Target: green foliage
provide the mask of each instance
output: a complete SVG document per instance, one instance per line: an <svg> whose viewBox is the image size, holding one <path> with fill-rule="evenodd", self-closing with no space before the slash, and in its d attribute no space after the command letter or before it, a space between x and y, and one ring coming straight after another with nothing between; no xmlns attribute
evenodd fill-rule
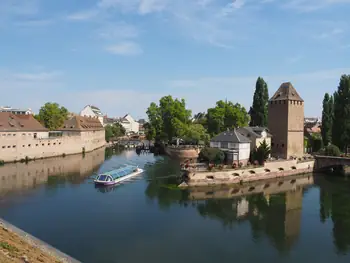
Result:
<svg viewBox="0 0 350 263"><path fill-rule="evenodd" d="M271 149L269 145L267 143L265 139L262 143L260 143L259 147L254 149L252 153L252 161L258 161L261 166L268 158L271 153Z"/></svg>
<svg viewBox="0 0 350 263"><path fill-rule="evenodd" d="M40 122L47 128L50 130L54 130L59 128L61 127L68 116L68 111L65 107L61 107L56 103L52 103L48 102L43 106L41 108L38 115L34 117Z"/></svg>
<svg viewBox="0 0 350 263"><path fill-rule="evenodd" d="M333 97L334 101L334 114L332 134L333 142L336 145L341 149L347 149L350 143L350 83L350 75L342 75L340 81L338 88Z"/></svg>
<svg viewBox="0 0 350 263"><path fill-rule="evenodd" d="M205 112L198 112L200 113L195 114L193 118L193 123L195 124L199 124L203 125L203 127L207 129L207 116Z"/></svg>
<svg viewBox="0 0 350 263"><path fill-rule="evenodd" d="M5 164L4 160L0 160L0 166L3 166Z"/></svg>
<svg viewBox="0 0 350 263"><path fill-rule="evenodd" d="M199 124L190 124L190 125L186 127L183 135L183 139L187 142L193 142L196 144L200 144L200 142L203 142L204 144L208 144L210 139L210 137L203 125Z"/></svg>
<svg viewBox="0 0 350 263"><path fill-rule="evenodd" d="M259 77L256 82L256 88L254 94L252 107L250 109L249 114L251 118L250 122L250 126L258 126L267 127L268 115L268 102L269 98L268 91L268 87L264 79Z"/></svg>
<svg viewBox="0 0 350 263"><path fill-rule="evenodd" d="M311 141L312 145L312 148L313 152L317 152L323 148L323 142L321 137L315 137L317 136L313 137Z"/></svg>
<svg viewBox="0 0 350 263"><path fill-rule="evenodd" d="M199 155L199 159L206 162L213 162L217 164L219 164L223 162L225 158L225 153L219 149L217 148L211 148L207 147L203 149L202 149Z"/></svg>
<svg viewBox="0 0 350 263"><path fill-rule="evenodd" d="M341 152L339 148L335 145L331 145L333 144L326 146L324 149L323 154L327 156L337 156L337 157L341 155Z"/></svg>
<svg viewBox="0 0 350 263"><path fill-rule="evenodd" d="M332 136L333 116L333 99L327 92L324 97L323 103L322 120L322 125L321 130L322 138L324 145L327 145L332 142Z"/></svg>
<svg viewBox="0 0 350 263"><path fill-rule="evenodd" d="M14 246L6 242L1 241L0 244L0 248L8 251L13 253L14 252L19 252L18 248L17 248Z"/></svg>
<svg viewBox="0 0 350 263"><path fill-rule="evenodd" d="M110 139L120 137L125 135L126 131L124 127L119 123L115 123L111 125L107 125L105 128L105 137L107 142L111 141L110 140Z"/></svg>
<svg viewBox="0 0 350 263"><path fill-rule="evenodd" d="M180 100L176 99L175 100L169 95L161 98L158 105L151 103L147 111L149 122L148 129L146 135L149 138L159 140L165 140L170 141L174 137L179 137L183 136L187 126L190 122L191 111L186 108L185 100L183 99Z"/></svg>
<svg viewBox="0 0 350 263"><path fill-rule="evenodd" d="M245 108L238 103L234 104L230 102L220 100L216 103L216 107L208 109L207 113L207 117L208 133L212 136L216 135L228 129L232 129L236 127L243 127L248 125L249 120L249 116Z"/></svg>

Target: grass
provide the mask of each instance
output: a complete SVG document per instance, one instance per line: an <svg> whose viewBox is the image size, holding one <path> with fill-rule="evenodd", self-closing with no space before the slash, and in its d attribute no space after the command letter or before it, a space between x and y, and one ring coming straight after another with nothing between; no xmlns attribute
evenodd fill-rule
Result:
<svg viewBox="0 0 350 263"><path fill-rule="evenodd" d="M11 245L6 242L0 242L0 248L4 249L12 253L17 252L19 252L19 249L18 249L14 246Z"/></svg>

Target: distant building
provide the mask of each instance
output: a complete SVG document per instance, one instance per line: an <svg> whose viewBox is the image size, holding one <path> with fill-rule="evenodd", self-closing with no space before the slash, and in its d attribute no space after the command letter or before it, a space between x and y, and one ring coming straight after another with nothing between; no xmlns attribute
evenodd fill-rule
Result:
<svg viewBox="0 0 350 263"><path fill-rule="evenodd" d="M0 108L0 112L9 112L14 114L27 115L33 115L33 113L31 109L30 108L26 109L23 109L13 108L9 106L1 106Z"/></svg>
<svg viewBox="0 0 350 263"><path fill-rule="evenodd" d="M125 129L127 134L135 133L139 133L139 124L130 114L126 114L123 118L120 119L120 123Z"/></svg>
<svg viewBox="0 0 350 263"><path fill-rule="evenodd" d="M233 163L246 165L249 160L250 155L251 141L250 139L244 136L235 129L234 130L228 131L223 132L216 136L211 139L210 143L210 147L215 148L219 148L224 151L227 157L227 163Z"/></svg>
<svg viewBox="0 0 350 263"><path fill-rule="evenodd" d="M145 131L144 124L147 122L143 119L139 119L138 124L139 122L139 134L143 135L144 133L145 135Z"/></svg>
<svg viewBox="0 0 350 263"><path fill-rule="evenodd" d="M80 116L93 117L97 117L101 124L104 125L104 116L99 108L95 106L91 105L86 105L83 110L80 112Z"/></svg>
<svg viewBox="0 0 350 263"><path fill-rule="evenodd" d="M251 140L251 151L254 150L255 147L259 147L261 143L265 140L268 146L271 147L271 141L272 135L271 135L266 127L242 127L237 129L237 131L243 135Z"/></svg>
<svg viewBox="0 0 350 263"><path fill-rule="evenodd" d="M111 118L106 116L108 115L104 116L103 121L103 125L104 127L108 125L112 125L116 123L118 123L119 119L117 118Z"/></svg>
<svg viewBox="0 0 350 263"><path fill-rule="evenodd" d="M271 144L272 155L281 158L299 157L304 155L304 101L297 92L291 83L287 82L282 84L269 101L268 112L268 127L273 137Z"/></svg>

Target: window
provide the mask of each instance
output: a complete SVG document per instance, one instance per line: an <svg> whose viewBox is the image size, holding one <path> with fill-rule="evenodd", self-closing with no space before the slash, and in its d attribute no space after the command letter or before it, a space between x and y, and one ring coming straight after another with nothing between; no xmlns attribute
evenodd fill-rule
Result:
<svg viewBox="0 0 350 263"><path fill-rule="evenodd" d="M38 146L38 144L35 145Z"/></svg>
<svg viewBox="0 0 350 263"><path fill-rule="evenodd" d="M284 144L282 144L281 147L284 148Z"/></svg>
<svg viewBox="0 0 350 263"><path fill-rule="evenodd" d="M25 136L27 134L23 133L22 132L22 136Z"/></svg>
<svg viewBox="0 0 350 263"><path fill-rule="evenodd" d="M48 146L50 146L50 143L48 143Z"/></svg>
<svg viewBox="0 0 350 263"><path fill-rule="evenodd" d="M44 143L41 145L44 146Z"/></svg>
<svg viewBox="0 0 350 263"><path fill-rule="evenodd" d="M9 148L11 148L11 146L6 147Z"/></svg>
<svg viewBox="0 0 350 263"><path fill-rule="evenodd" d="M25 147L25 145L22 145L22 147Z"/></svg>
<svg viewBox="0 0 350 263"><path fill-rule="evenodd" d="M31 147L31 144L28 144L28 147Z"/></svg>
<svg viewBox="0 0 350 263"><path fill-rule="evenodd" d="M13 136L16 136L16 134L13 134Z"/></svg>
<svg viewBox="0 0 350 263"><path fill-rule="evenodd" d="M7 134L7 136L11 136L11 134Z"/></svg>
<svg viewBox="0 0 350 263"><path fill-rule="evenodd" d="M53 145L56 145L56 143L53 143Z"/></svg>
<svg viewBox="0 0 350 263"><path fill-rule="evenodd" d="M34 137L36 140L37 136L37 133L34 133Z"/></svg>
<svg viewBox="0 0 350 263"><path fill-rule="evenodd" d="M276 147L277 147L278 149L279 145L278 143Z"/></svg>
<svg viewBox="0 0 350 263"><path fill-rule="evenodd" d="M2 136L6 136L6 134L2 134Z"/></svg>
<svg viewBox="0 0 350 263"><path fill-rule="evenodd" d="M61 142L59 142L59 145L61 145Z"/></svg>
<svg viewBox="0 0 350 263"><path fill-rule="evenodd" d="M274 143L271 143L271 146L274 147Z"/></svg>
<svg viewBox="0 0 350 263"><path fill-rule="evenodd" d="M6 146L2 146L2 148L6 148Z"/></svg>
<svg viewBox="0 0 350 263"><path fill-rule="evenodd" d="M16 145L11 146L14 148L16 148Z"/></svg>

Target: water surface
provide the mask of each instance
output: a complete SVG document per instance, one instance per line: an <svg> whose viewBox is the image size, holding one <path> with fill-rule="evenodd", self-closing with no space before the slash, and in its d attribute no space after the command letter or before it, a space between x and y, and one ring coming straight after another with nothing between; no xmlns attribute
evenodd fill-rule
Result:
<svg viewBox="0 0 350 263"><path fill-rule="evenodd" d="M133 151L126 151L112 155L102 149L86 155L84 159L79 155L53 159L41 160L27 164L10 164L0 168L0 216L6 220L83 262L153 262L249 262L350 262L350 182L342 178L334 177L315 177L311 175L293 180L273 181L240 188L232 187L186 191L175 190L173 186L176 182L175 176L180 174L178 163L165 157L155 157L151 155L138 155ZM124 163L137 164L145 169L145 173L138 179L122 185L106 188L96 188L91 179L99 172L107 171Z"/></svg>

